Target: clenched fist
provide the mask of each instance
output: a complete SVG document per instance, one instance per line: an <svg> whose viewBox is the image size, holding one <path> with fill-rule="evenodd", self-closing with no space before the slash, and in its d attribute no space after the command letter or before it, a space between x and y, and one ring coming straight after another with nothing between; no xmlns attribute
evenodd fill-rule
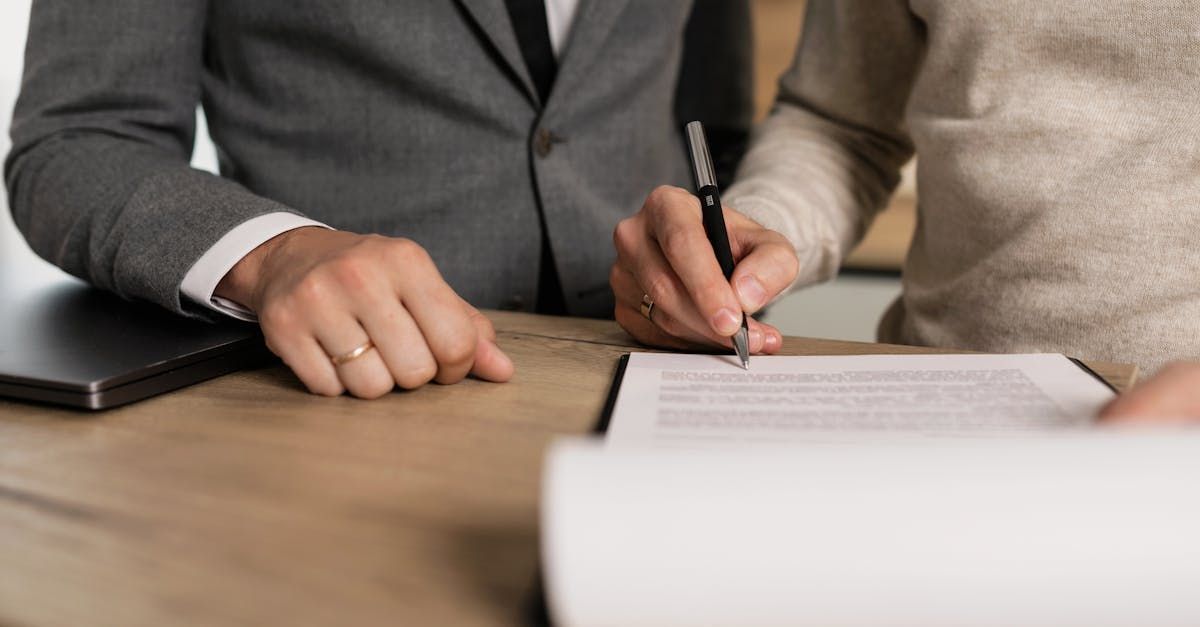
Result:
<svg viewBox="0 0 1200 627"><path fill-rule="evenodd" d="M430 382L456 383L470 374L499 383L512 377L513 364L496 345L493 325L446 284L425 249L410 240L308 227L289 231L258 247L238 263L220 282L215 294L248 307L257 313L268 347L290 367L311 392L332 397L347 391L361 398L378 398L399 386L410 390Z"/></svg>

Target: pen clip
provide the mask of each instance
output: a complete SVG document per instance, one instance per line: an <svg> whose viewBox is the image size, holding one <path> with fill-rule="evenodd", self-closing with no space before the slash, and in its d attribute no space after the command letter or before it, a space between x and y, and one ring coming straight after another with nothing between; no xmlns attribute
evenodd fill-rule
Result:
<svg viewBox="0 0 1200 627"><path fill-rule="evenodd" d="M706 135L702 123L698 121L691 121L685 127L693 168L694 179L697 191L716 184L715 171L706 139Z"/></svg>

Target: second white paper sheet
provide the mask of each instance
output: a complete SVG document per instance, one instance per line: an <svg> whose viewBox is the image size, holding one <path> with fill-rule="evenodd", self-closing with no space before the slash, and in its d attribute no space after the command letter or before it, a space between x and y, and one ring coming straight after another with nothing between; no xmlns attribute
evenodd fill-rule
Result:
<svg viewBox="0 0 1200 627"><path fill-rule="evenodd" d="M787 447L689 450L611 449L594 442L558 442L548 458L543 488L542 551L551 610L558 626L777 625L903 626L944 627L1200 625L1200 544L1196 530L1200 528L1200 433L1125 434L1085 430L979 438L873 439L852 444L800 443Z"/></svg>
<svg viewBox="0 0 1200 627"><path fill-rule="evenodd" d="M746 371L730 356L634 353L629 358L607 432L609 446L686 447L754 442L785 443L832 432L861 431L916 433L1022 431L1087 425L1114 395L1109 387L1060 354L968 355L756 356Z"/></svg>
<svg viewBox="0 0 1200 627"><path fill-rule="evenodd" d="M1194 583L1200 579L1200 544L1192 538L1200 522L1200 501L1192 483L1200 473L1200 436L1174 433L1135 439L1085 428L1114 394L1106 385L1062 355L879 355L836 357L753 357L750 371L724 356L634 353L628 360L604 442L559 442L548 459L543 489L542 550L551 610L559 625L904 625L943 626L1197 624L1200 614Z"/></svg>

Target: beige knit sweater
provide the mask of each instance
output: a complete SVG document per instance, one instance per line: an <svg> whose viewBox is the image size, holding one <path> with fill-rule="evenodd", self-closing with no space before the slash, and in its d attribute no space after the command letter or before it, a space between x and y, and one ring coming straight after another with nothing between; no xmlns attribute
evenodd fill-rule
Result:
<svg viewBox="0 0 1200 627"><path fill-rule="evenodd" d="M904 268L903 293L879 325L881 341L1004 352L1059 351L1077 357L1136 363L1150 372L1172 358L1200 358L1200 47L1200 0L811 0L804 35L792 69L782 78L779 102L759 130L726 203L790 237L801 258L800 286L830 278L896 184L899 169L915 150L918 155L918 232Z"/></svg>

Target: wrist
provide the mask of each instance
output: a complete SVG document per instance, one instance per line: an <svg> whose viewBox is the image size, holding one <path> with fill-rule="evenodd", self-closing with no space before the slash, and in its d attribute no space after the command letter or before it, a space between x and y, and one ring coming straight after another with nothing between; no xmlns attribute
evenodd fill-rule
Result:
<svg viewBox="0 0 1200 627"><path fill-rule="evenodd" d="M236 263L221 279L213 293L217 297L232 301L257 312L258 308L257 298L258 288L262 281L263 270L269 258L288 241L299 232L322 227L306 226L283 232L257 246Z"/></svg>

